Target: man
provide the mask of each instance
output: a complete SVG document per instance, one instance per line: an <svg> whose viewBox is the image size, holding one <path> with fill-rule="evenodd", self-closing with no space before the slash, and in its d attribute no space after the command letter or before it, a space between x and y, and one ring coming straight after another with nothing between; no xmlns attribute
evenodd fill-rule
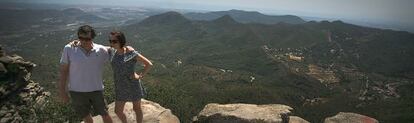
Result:
<svg viewBox="0 0 414 123"><path fill-rule="evenodd" d="M85 123L92 123L93 121L91 114L91 106L95 112L102 116L103 121L106 123L112 123L112 120L107 111L106 103L105 103L103 95L103 81L102 76L104 64L109 59L108 52L104 46L95 43L94 44L92 40L96 35L94 30L91 26L85 25L79 28L77 33L80 43L78 47L74 47L69 44L64 47L62 55L60 61L60 71L59 90L58 90L61 100L65 103L69 102L69 97L68 92L69 90L70 97L72 104L73 108L79 116L83 119Z"/></svg>

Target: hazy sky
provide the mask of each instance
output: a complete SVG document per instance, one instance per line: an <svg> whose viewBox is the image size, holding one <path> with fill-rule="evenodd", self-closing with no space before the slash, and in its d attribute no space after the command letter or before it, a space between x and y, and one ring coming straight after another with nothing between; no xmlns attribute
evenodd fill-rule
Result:
<svg viewBox="0 0 414 123"><path fill-rule="evenodd" d="M240 9L247 10L254 10L266 13L279 14L291 14L305 16L324 17L339 18L352 19L373 21L382 22L388 22L410 24L414 25L414 0L19 0L21 1L25 1L55 3L80 4L119 5L138 6L147 6L168 8L189 9L218 10Z"/></svg>

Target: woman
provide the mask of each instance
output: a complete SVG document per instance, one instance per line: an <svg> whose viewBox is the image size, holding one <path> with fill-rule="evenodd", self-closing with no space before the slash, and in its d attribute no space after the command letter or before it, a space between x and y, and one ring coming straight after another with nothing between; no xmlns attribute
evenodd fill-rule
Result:
<svg viewBox="0 0 414 123"><path fill-rule="evenodd" d="M126 117L123 111L124 110L124 106L126 102L133 102L133 108L136 114L137 123L141 123L143 119L143 115L141 107L141 99L144 95L144 91L142 85L140 81L147 73L152 66L152 63L145 57L136 51L129 47L125 46L126 42L125 35L121 32L111 32L110 35L109 40L111 48L109 49L110 53L110 57L111 65L113 70L115 83L115 112L119 118L123 123L127 123ZM138 74L134 71L136 64L138 61L144 64L144 71Z"/></svg>

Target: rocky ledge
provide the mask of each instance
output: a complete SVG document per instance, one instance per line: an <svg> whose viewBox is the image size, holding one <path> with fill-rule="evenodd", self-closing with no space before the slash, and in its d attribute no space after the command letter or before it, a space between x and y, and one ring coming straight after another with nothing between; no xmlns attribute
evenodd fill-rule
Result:
<svg viewBox="0 0 414 123"><path fill-rule="evenodd" d="M143 112L144 115L143 120L144 123L180 123L179 119L174 115L172 113L170 110L165 108L161 106L157 103L143 99L141 101L141 105ZM133 107L132 103L128 102L127 101L124 108L124 112L126 116L128 121L126 122L131 123L136 123L135 112L133 111ZM121 123L121 122L114 112L115 103L112 103L108 105L108 111L114 122L115 123ZM93 118L95 123L103 123L101 116L96 116L94 117Z"/></svg>
<svg viewBox="0 0 414 123"><path fill-rule="evenodd" d="M0 123L17 122L38 122L36 117L36 110L43 109L48 99L46 99L50 96L50 92L45 91L39 84L29 79L32 68L36 66L34 63L25 60L21 57L17 55L8 55L4 52L0 45Z"/></svg>
<svg viewBox="0 0 414 123"><path fill-rule="evenodd" d="M287 122L296 123L309 123L309 122L299 117L295 116L290 116L292 108L288 106L279 104L258 105L250 104L224 104L224 105L213 103L205 106L203 110L197 116L193 118L193 122L198 123L262 123L260 122L269 123L289 123Z"/></svg>
<svg viewBox="0 0 414 123"><path fill-rule="evenodd" d="M254 104L224 104L210 103L212 104L207 104L204 108L198 115L193 118L193 123L310 123L302 118L296 116L292 116L292 108L288 106L279 104L256 105ZM379 123L376 119L366 116L354 113L347 113L341 112L336 115L325 119L324 123Z"/></svg>

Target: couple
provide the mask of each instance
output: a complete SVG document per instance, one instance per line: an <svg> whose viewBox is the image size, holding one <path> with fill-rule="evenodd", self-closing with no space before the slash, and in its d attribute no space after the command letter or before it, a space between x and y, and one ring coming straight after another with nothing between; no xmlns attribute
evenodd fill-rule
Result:
<svg viewBox="0 0 414 123"><path fill-rule="evenodd" d="M148 59L129 46L125 46L126 42L125 35L121 32L111 32L109 37L110 47L103 46L92 41L96 35L94 30L91 26L85 25L79 28L77 33L79 41L73 41L65 46L60 61L60 77L58 89L60 99L65 103L69 102L69 94L73 108L78 115L87 123L92 123L91 108L100 115L105 123L111 123L112 120L107 111L107 107L103 95L103 80L102 75L105 62L110 61L114 75L115 91L115 112L119 118L124 123L126 123L126 117L123 111L125 103L129 101L133 103L133 108L136 114L137 122L142 122L143 116L141 108L141 99L144 93L140 80L149 70L153 64ZM138 61L145 65L143 72L138 74L135 71L135 66Z"/></svg>

